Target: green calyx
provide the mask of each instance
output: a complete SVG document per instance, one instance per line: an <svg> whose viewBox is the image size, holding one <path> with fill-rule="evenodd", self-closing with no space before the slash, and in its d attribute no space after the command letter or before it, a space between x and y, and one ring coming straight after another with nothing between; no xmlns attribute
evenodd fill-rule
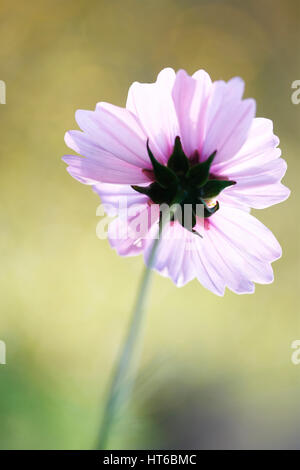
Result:
<svg viewBox="0 0 300 470"><path fill-rule="evenodd" d="M171 206L175 204L179 204L182 212L182 220L184 220L184 214L185 206L192 209L191 226L186 228L194 232L193 228L196 223L196 206L200 204L204 205L204 217L208 218L217 211L219 207L218 203L211 208L208 207L207 200L214 198L224 189L236 183L233 181L214 179L210 174L210 169L216 154L216 151L209 156L206 161L200 163L192 164L185 154L181 144L180 137L176 136L173 152L168 161L166 166L157 161L152 152L147 141L147 150L153 168L154 182L147 186L132 186L132 188L138 192L146 195L155 203L160 205L165 204ZM176 214L174 214L172 219L176 220ZM144 171L149 172L149 170Z"/></svg>

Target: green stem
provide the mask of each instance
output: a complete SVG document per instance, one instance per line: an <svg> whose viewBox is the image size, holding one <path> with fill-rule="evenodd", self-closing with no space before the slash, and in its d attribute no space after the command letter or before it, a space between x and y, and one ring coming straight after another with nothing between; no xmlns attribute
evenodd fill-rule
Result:
<svg viewBox="0 0 300 470"><path fill-rule="evenodd" d="M97 448L102 449L106 449L107 443L112 425L119 410L120 406L128 397L129 393L134 381L134 373L128 378L128 374L137 345L145 315L145 303L149 287L152 269L154 263L156 252L159 244L160 236L154 240L150 254L147 267L146 267L141 281L131 322L129 326L127 335L122 349L121 354L114 373L105 409Z"/></svg>

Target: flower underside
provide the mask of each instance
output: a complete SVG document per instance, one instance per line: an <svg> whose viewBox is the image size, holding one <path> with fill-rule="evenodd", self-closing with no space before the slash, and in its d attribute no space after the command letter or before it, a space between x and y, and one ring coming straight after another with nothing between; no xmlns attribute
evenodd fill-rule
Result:
<svg viewBox="0 0 300 470"><path fill-rule="evenodd" d="M191 160L185 154L182 147L180 138L178 135L175 139L173 152L169 158L166 166L157 161L152 153L147 140L147 151L152 164L153 170L144 170L145 173L149 173L154 177L155 181L148 186L132 186L132 188L138 192L146 195L155 203L160 205L165 204L171 206L176 204L180 206L181 210L181 218L176 218L176 211L172 216L172 220L177 219L184 227L193 232L198 233L193 229L196 224L197 206L201 204L204 206L204 217L208 218L219 209L219 203L217 202L210 208L208 204L209 200L216 197L225 188L235 184L235 181L217 179L209 172L216 153L216 151L209 156L206 161L199 163L199 156L196 151ZM183 221L187 220L184 213L187 209L191 211L191 217L190 226L183 225Z"/></svg>

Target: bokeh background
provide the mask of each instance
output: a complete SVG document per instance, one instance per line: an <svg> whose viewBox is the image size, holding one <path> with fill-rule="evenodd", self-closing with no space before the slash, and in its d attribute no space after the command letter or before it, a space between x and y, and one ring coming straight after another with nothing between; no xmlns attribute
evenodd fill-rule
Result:
<svg viewBox="0 0 300 470"><path fill-rule="evenodd" d="M96 237L98 196L67 175L61 156L68 152L63 139L65 131L76 127L74 113L76 109L91 109L101 100L124 106L129 85L135 80L152 82L162 67L184 68L190 73L204 67L215 80L240 75L246 82L246 95L257 99L258 114L272 119L289 167L285 182L293 191L288 202L254 213L274 231L283 247L283 258L274 264L275 282L268 286L258 286L254 295L238 296L228 292L222 299L206 291L196 280L178 290L170 280L154 275L142 363L131 406L122 413L109 444L110 448L196 448L200 449L299 448L300 412L299 404L300 367L291 363L291 341L300 338L299 305L299 201L298 196L300 107L291 103L291 83L300 77L300 3L295 0L90 0L0 0L0 77L7 85L6 105L0 105L1 141L0 201L1 209L1 280L0 287L1 309L0 338L7 344L7 364L0 367L0 449L88 449L94 446L108 381L127 325L143 265L142 257L121 259L105 242Z"/></svg>

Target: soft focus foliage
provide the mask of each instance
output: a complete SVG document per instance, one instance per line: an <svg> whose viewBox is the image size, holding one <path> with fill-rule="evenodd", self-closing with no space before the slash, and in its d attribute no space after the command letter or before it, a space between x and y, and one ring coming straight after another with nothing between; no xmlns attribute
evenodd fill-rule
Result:
<svg viewBox="0 0 300 470"><path fill-rule="evenodd" d="M257 286L254 296L237 296L228 292L223 299L216 297L194 281L182 289L175 288L171 281L155 275L147 325L145 351L133 405L122 417L111 443L112 447L251 447L298 447L300 366L291 364L291 342L300 336L298 301L299 277L297 179L299 172L299 139L300 107L291 103L291 83L299 77L300 62L298 50L300 19L299 2L295 0L185 0L157 0L71 1L0 1L1 78L7 85L6 105L0 105L1 133L1 292L2 312L0 338L7 343L7 366L0 365L0 448L89 448L94 444L106 386L128 319L143 265L141 257L123 259L96 237L98 196L70 179L60 158L65 152L64 131L74 127L74 109L93 109L96 102L102 100L124 106L128 86L135 80L152 82L162 67L184 68L191 73L201 67L209 71L213 79L242 76L246 83L246 96L256 97L258 106L257 115L271 118L289 167L285 181L293 194L287 202L258 213L259 219L275 233L283 248L283 258L274 264L275 282L268 286Z"/></svg>

